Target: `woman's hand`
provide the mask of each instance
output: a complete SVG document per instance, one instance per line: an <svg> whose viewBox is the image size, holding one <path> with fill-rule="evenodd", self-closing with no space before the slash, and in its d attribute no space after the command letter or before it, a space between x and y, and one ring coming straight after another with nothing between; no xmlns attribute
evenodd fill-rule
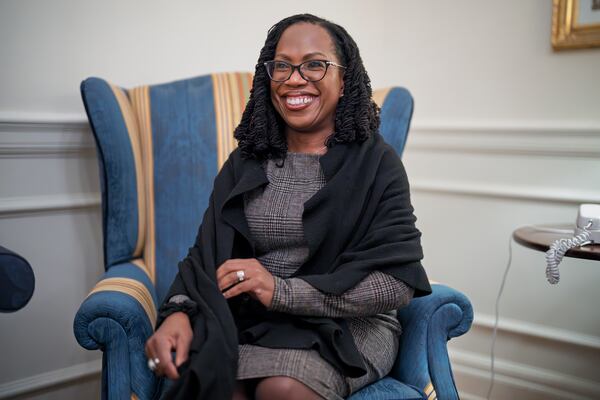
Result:
<svg viewBox="0 0 600 400"><path fill-rule="evenodd" d="M275 284L273 275L263 267L257 259L254 258L250 259L230 259L224 262L217 270L217 280L220 291L227 289L224 293L225 298L229 298L234 297L242 293L247 293L252 297L261 302L265 307L270 308L273 298ZM244 271L244 280L239 283L237 273L239 271Z"/></svg>
<svg viewBox="0 0 600 400"><path fill-rule="evenodd" d="M157 375L165 375L171 379L178 379L179 375L176 368L186 361L188 357L189 350L193 335L190 321L188 315L182 312L175 312L165 319L159 328L147 341L145 347L145 352L149 360L158 358L159 362L154 372ZM171 352L176 350L176 359L174 364L173 362Z"/></svg>

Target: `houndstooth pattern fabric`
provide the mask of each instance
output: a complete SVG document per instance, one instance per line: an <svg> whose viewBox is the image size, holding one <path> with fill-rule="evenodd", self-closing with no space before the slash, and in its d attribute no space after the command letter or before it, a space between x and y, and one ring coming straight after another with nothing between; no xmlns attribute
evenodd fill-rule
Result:
<svg viewBox="0 0 600 400"><path fill-rule="evenodd" d="M397 309L408 304L413 295L414 290L401 281L397 280L391 276L375 270L354 287L340 296L325 294L316 289L308 283L300 278L294 278L282 279L275 276L275 288L271 310L299 315L317 316L337 318L361 316L369 316Z"/></svg>
<svg viewBox="0 0 600 400"><path fill-rule="evenodd" d="M321 170L317 154L289 153L282 168L277 166L275 161L269 160L264 167L269 183L264 189L260 188L245 194L245 214L254 240L260 263L275 276L282 277L287 277L297 270L308 256L308 249L303 232L302 220L303 204L325 184L325 178Z"/></svg>
<svg viewBox="0 0 600 400"><path fill-rule="evenodd" d="M255 242L259 262L275 276L275 290L272 309L295 314L334 317L346 317L351 333L367 367L367 374L359 378L348 378L320 357L316 350L288 349L274 349L250 345L239 345L240 354L237 379L245 379L284 375L298 379L325 398L339 400L344 398L368 384L387 375L391 369L396 357L401 328L396 316L396 310L409 302L414 291L402 282L381 272L371 273L357 285L340 296L324 294L299 278L289 278L308 258L308 246L304 236L302 224L303 204L326 183L319 162L319 155L289 152L282 168L277 166L275 161L270 160L263 165L270 184L246 194L244 201L246 217Z"/></svg>

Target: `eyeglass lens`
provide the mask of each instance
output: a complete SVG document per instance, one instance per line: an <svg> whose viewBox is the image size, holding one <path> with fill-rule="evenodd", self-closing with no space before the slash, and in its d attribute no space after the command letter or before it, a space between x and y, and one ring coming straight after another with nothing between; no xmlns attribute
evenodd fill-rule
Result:
<svg viewBox="0 0 600 400"><path fill-rule="evenodd" d="M327 70L327 62L314 60L302 63L299 67L300 74L305 80L312 81L317 81L323 78ZM276 61L271 61L266 64L269 75L274 81L283 81L288 80L291 76L295 67L286 62Z"/></svg>

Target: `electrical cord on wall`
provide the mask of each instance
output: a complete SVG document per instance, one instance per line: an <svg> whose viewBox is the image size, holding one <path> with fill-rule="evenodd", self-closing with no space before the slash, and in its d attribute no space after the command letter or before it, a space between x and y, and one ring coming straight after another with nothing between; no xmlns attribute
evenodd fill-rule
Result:
<svg viewBox="0 0 600 400"><path fill-rule="evenodd" d="M490 379L490 383L486 397L489 400L493 389L495 376L495 367L494 363L495 359L495 346L496 340L499 321L499 305L502 293L506 282L512 259L512 233L509 237L509 256L507 264L500 287L496 301L495 306L495 320L493 330L491 349L491 365L490 370L491 374Z"/></svg>

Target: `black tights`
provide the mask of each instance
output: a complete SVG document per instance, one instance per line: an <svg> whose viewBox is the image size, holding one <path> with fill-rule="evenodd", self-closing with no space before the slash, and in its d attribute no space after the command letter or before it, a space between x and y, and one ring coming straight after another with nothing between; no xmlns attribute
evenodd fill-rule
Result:
<svg viewBox="0 0 600 400"><path fill-rule="evenodd" d="M274 376L265 378L237 381L236 386L232 400L322 400L322 397L310 388L301 382L293 378L284 376Z"/></svg>

